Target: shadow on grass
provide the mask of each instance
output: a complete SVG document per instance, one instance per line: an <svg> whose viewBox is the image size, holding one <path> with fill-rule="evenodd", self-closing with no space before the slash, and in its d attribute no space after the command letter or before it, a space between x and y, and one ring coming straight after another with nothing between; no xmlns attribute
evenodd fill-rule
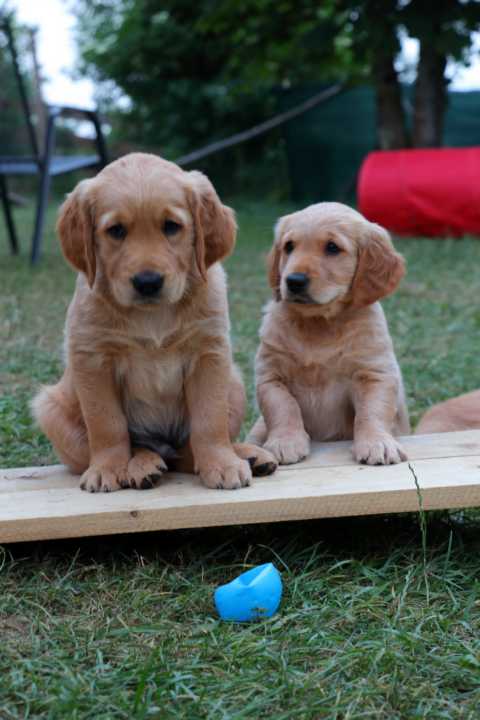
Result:
<svg viewBox="0 0 480 720"><path fill-rule="evenodd" d="M304 569L305 560L315 547L324 560L341 561L348 557L357 560L384 560L390 555L400 553L421 559L423 551L421 522L418 515L410 514L329 519L168 531L163 531L9 544L4 549L12 561L30 560L39 564L48 559L61 564L71 562L73 556L77 564L95 562L107 565L138 560L155 561L192 570L201 566L214 566L250 565L270 561L275 562L280 569ZM427 555L445 552L449 548L470 551L480 548L479 520L476 514L472 511L459 513L433 512L427 515Z"/></svg>

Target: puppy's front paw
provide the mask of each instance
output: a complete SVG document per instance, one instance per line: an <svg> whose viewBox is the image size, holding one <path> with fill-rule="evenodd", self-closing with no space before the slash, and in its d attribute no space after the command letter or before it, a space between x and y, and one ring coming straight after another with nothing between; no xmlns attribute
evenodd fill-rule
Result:
<svg viewBox="0 0 480 720"><path fill-rule="evenodd" d="M353 452L356 461L363 464L374 465L382 465L395 464L408 460L407 456L402 447L393 436L386 434L379 436L375 436L354 441Z"/></svg>
<svg viewBox="0 0 480 720"><path fill-rule="evenodd" d="M310 439L307 433L304 431L291 434L287 436L269 436L263 447L274 456L278 463L284 465L297 463L305 459L310 454Z"/></svg>
<svg viewBox="0 0 480 720"><path fill-rule="evenodd" d="M161 456L154 452L147 449L140 449L135 451L134 455L129 462L127 470L127 477L125 483L122 487L130 487L136 489L149 489L154 487L156 483L160 478L163 472L167 470L167 466Z"/></svg>
<svg viewBox="0 0 480 720"><path fill-rule="evenodd" d="M198 472L203 483L208 487L214 489L227 489L231 490L240 488L251 484L252 477L252 473L248 462L239 458L233 451L222 451L224 452L214 453L209 457L204 459L198 465Z"/></svg>
<svg viewBox="0 0 480 720"><path fill-rule="evenodd" d="M119 490L123 487L127 477L127 466L111 467L92 465L81 475L80 489L90 492L110 492Z"/></svg>

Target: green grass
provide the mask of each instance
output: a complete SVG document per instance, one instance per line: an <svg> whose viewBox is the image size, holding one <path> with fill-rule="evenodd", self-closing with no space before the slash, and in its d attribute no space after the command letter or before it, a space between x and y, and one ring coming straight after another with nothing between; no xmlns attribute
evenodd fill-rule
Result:
<svg viewBox="0 0 480 720"><path fill-rule="evenodd" d="M430 514L424 546L418 516L325 521L192 531L9 546L0 551L0 718L102 719L119 718L263 718L311 720L318 718L478 718L480 705L480 529L473 513ZM399 291L384 303L405 379L413 420L431 403L480 386L477 340L480 328L478 281L480 242L468 239L459 241L403 240L396 244L408 259L409 275ZM60 372L63 319L75 279L61 258L52 233L54 209L49 212L46 251L42 264L32 271L24 256L10 259L2 226L0 233L0 466L17 466L54 461L48 444L32 426L27 405L37 384L55 379ZM289 208L264 204L231 201L239 209L240 237L234 257L228 263L234 345L253 401L252 370L261 307L268 297L264 266L274 218ZM280 612L270 620L251 625L222 624L214 618L212 589L250 565L271 560L282 570L285 590ZM28 245L31 217L27 211L18 211L23 248Z"/></svg>

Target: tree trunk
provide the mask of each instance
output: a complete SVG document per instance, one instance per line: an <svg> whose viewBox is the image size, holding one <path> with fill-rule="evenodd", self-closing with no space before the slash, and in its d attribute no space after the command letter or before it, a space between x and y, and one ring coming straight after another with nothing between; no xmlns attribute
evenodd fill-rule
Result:
<svg viewBox="0 0 480 720"><path fill-rule="evenodd" d="M385 150L401 149L410 146L404 110L402 105L401 88L394 65L394 53L376 51L373 61L373 71L376 93L377 131L377 138L380 149Z"/></svg>
<svg viewBox="0 0 480 720"><path fill-rule="evenodd" d="M442 145L445 110L447 105L447 82L445 78L446 56L438 52L435 47L435 38L431 36L421 40L421 45L415 93L413 128L413 147L438 147Z"/></svg>
<svg viewBox="0 0 480 720"><path fill-rule="evenodd" d="M43 153L45 149L43 145L45 138L47 118L46 113L46 106L43 97L41 72L37 52L37 29L29 29L30 43L30 50L32 55L33 65L32 82L34 91L33 95L36 118L36 130L38 146L41 153Z"/></svg>

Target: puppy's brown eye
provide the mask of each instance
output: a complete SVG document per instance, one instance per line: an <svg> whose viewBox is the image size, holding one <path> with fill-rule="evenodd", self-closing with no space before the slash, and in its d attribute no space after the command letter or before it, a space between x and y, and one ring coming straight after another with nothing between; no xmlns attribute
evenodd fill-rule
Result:
<svg viewBox="0 0 480 720"><path fill-rule="evenodd" d="M123 240L127 234L127 230L124 225L119 223L109 227L106 232L113 238L117 240Z"/></svg>
<svg viewBox="0 0 480 720"><path fill-rule="evenodd" d="M290 240L286 242L284 246L284 250L287 255L289 254L293 251L295 246L294 245L293 241Z"/></svg>
<svg viewBox="0 0 480 720"><path fill-rule="evenodd" d="M325 251L327 255L337 255L341 252L341 248L335 243L333 241L329 241L326 245L325 247Z"/></svg>
<svg viewBox="0 0 480 720"><path fill-rule="evenodd" d="M172 236L176 234L180 231L182 226L174 221L170 220L165 220L163 228L163 232L167 237Z"/></svg>

